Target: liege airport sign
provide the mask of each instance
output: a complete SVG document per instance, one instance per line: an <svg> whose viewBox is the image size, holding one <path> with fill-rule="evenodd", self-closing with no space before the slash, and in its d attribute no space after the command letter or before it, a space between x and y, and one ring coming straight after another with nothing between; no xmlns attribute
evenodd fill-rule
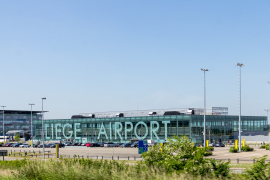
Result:
<svg viewBox="0 0 270 180"><path fill-rule="evenodd" d="M99 131L97 139L101 139L99 138L104 137L109 140L108 136L112 139L113 139L112 135L112 131L114 130L114 137L116 139L120 138L121 140L123 139L127 139L127 133L129 132L133 132L137 139L142 140L146 138L149 132L149 134L152 140L155 137L158 141L159 139L157 132L160 128L160 124L164 124L165 136L165 140L167 137L167 127L170 122L171 121L163 121L159 122L157 121L150 121L150 130L148 129L147 124L142 121L139 121L133 128L133 126L132 122L124 122L125 129L124 127L123 129L123 124L120 122L109 123L109 127L105 127L103 123L101 123L100 128L97 130ZM77 133L82 131L80 127L81 123L74 123L72 129L72 124L68 123L63 124L59 123L55 123L57 124L45 124L45 135L46 139L61 139L60 135L58 134L62 134L64 138L68 139L72 138L77 139L81 139L81 137L77 137ZM137 131L139 125L143 126L145 129L145 134L142 136L138 136ZM121 134L123 130L124 129L125 134L123 138ZM48 132L49 127L50 129L51 127L50 135ZM113 128L112 130L112 125L114 125L114 129Z"/></svg>

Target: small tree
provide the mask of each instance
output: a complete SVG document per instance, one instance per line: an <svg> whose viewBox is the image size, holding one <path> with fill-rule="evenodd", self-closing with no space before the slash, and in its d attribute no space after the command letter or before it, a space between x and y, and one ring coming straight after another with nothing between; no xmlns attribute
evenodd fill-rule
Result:
<svg viewBox="0 0 270 180"><path fill-rule="evenodd" d="M15 134L15 136L14 140L17 142L21 141L20 140L20 136L18 132Z"/></svg>

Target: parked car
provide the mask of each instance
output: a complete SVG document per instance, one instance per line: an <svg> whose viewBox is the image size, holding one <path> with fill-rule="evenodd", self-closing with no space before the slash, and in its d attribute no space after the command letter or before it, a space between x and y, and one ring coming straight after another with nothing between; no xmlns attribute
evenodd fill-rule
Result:
<svg viewBox="0 0 270 180"><path fill-rule="evenodd" d="M72 146L72 143L68 142L69 143L65 143L65 146Z"/></svg>
<svg viewBox="0 0 270 180"><path fill-rule="evenodd" d="M216 142L215 147L224 147L226 146L222 143L217 143Z"/></svg>
<svg viewBox="0 0 270 180"><path fill-rule="evenodd" d="M39 144L35 144L34 146L33 144L33 148L37 148Z"/></svg>
<svg viewBox="0 0 270 180"><path fill-rule="evenodd" d="M89 142L84 144L88 147L90 147L91 143L90 144Z"/></svg>
<svg viewBox="0 0 270 180"><path fill-rule="evenodd" d="M107 142L109 143L105 143L104 146L105 147L117 147L115 143L111 142Z"/></svg>
<svg viewBox="0 0 270 180"><path fill-rule="evenodd" d="M209 147L215 147L215 143L211 143L210 142Z"/></svg>
<svg viewBox="0 0 270 180"><path fill-rule="evenodd" d="M79 143L73 143L72 146L79 146Z"/></svg>
<svg viewBox="0 0 270 180"><path fill-rule="evenodd" d="M44 148L48 148L53 144L44 144ZM43 148L43 144L39 144L38 147L39 148Z"/></svg>
<svg viewBox="0 0 270 180"><path fill-rule="evenodd" d="M124 148L125 147L131 147L131 143L125 143L120 146L120 147Z"/></svg>
<svg viewBox="0 0 270 180"><path fill-rule="evenodd" d="M55 143L51 145L50 144L50 148L55 148L57 144L59 145L59 148L64 148L65 146L65 145L61 143Z"/></svg>
<svg viewBox="0 0 270 180"><path fill-rule="evenodd" d="M89 146L94 147L99 147L101 146L97 143L91 143L91 145Z"/></svg>
<svg viewBox="0 0 270 180"><path fill-rule="evenodd" d="M116 143L116 147L118 147L124 143Z"/></svg>
<svg viewBox="0 0 270 180"><path fill-rule="evenodd" d="M104 147L104 142L99 142L98 145L99 143L100 147Z"/></svg>
<svg viewBox="0 0 270 180"><path fill-rule="evenodd" d="M7 143L2 146L6 147L11 147L12 145L12 143Z"/></svg>
<svg viewBox="0 0 270 180"><path fill-rule="evenodd" d="M194 146L196 147L200 147L200 144L199 143L195 143Z"/></svg>
<svg viewBox="0 0 270 180"><path fill-rule="evenodd" d="M133 142L135 143L131 144L130 148L131 147L135 148L138 147L138 142Z"/></svg>
<svg viewBox="0 0 270 180"><path fill-rule="evenodd" d="M21 148L29 148L31 146L28 144L22 144L18 146Z"/></svg>
<svg viewBox="0 0 270 180"><path fill-rule="evenodd" d="M12 147L14 148L15 147L20 147L18 146L22 145L22 143L16 143L15 145L14 143Z"/></svg>

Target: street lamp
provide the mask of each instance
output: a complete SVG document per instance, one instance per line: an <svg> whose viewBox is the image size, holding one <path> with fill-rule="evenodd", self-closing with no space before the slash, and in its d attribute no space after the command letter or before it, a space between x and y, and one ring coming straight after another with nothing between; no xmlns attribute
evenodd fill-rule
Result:
<svg viewBox="0 0 270 180"><path fill-rule="evenodd" d="M205 76L205 72L210 70L206 69L203 69L201 68L202 71L204 71L204 147L206 147L206 116L205 118L206 114L206 87Z"/></svg>
<svg viewBox="0 0 270 180"><path fill-rule="evenodd" d="M237 63L237 66L239 66L239 152L241 152L241 67L242 67L245 65L241 63Z"/></svg>
<svg viewBox="0 0 270 180"><path fill-rule="evenodd" d="M44 119L43 106L43 100L46 100L46 98L41 98L42 100L42 136L43 150L43 159L45 162L45 158L44 145Z"/></svg>
<svg viewBox="0 0 270 180"><path fill-rule="evenodd" d="M270 110L270 108L265 108L265 111L267 111L267 123L268 121L268 113Z"/></svg>
<svg viewBox="0 0 270 180"><path fill-rule="evenodd" d="M29 103L29 104L31 107L31 134L32 146L33 148L33 135L32 122L32 106L36 104L33 104Z"/></svg>
<svg viewBox="0 0 270 180"><path fill-rule="evenodd" d="M7 106L0 106L3 107L3 141L5 141L4 130L4 108Z"/></svg>

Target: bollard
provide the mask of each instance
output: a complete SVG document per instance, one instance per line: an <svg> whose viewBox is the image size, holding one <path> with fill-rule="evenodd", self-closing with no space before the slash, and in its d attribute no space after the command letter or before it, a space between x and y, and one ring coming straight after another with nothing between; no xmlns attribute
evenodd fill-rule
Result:
<svg viewBox="0 0 270 180"><path fill-rule="evenodd" d="M82 157L83 158L84 158L83 154Z"/></svg>
<svg viewBox="0 0 270 180"><path fill-rule="evenodd" d="M98 160L98 155L97 158Z"/></svg>
<svg viewBox="0 0 270 180"><path fill-rule="evenodd" d="M15 153L14 156L15 158Z"/></svg>
<svg viewBox="0 0 270 180"><path fill-rule="evenodd" d="M87 160L89 158L87 154Z"/></svg>
<svg viewBox="0 0 270 180"><path fill-rule="evenodd" d="M102 158L103 160L103 155Z"/></svg>
<svg viewBox="0 0 270 180"><path fill-rule="evenodd" d="M118 155L118 159L119 161L119 157Z"/></svg>
<svg viewBox="0 0 270 180"><path fill-rule="evenodd" d="M229 157L228 159L228 163L230 161Z"/></svg>
<svg viewBox="0 0 270 180"><path fill-rule="evenodd" d="M21 150L20 151L21 153Z"/></svg>
<svg viewBox="0 0 270 180"><path fill-rule="evenodd" d="M129 161L129 157L128 155L128 159Z"/></svg>
<svg viewBox="0 0 270 180"><path fill-rule="evenodd" d="M237 157L237 164L239 164L239 159Z"/></svg>
<svg viewBox="0 0 270 180"><path fill-rule="evenodd" d="M113 161L113 157L112 155L112 159Z"/></svg>
<svg viewBox="0 0 270 180"><path fill-rule="evenodd" d="M48 153L48 157L49 159L49 155Z"/></svg>
<svg viewBox="0 0 270 180"><path fill-rule="evenodd" d="M255 159L253 159L253 163L255 163Z"/></svg>
<svg viewBox="0 0 270 180"><path fill-rule="evenodd" d="M37 159L37 155L36 153L36 157Z"/></svg>

